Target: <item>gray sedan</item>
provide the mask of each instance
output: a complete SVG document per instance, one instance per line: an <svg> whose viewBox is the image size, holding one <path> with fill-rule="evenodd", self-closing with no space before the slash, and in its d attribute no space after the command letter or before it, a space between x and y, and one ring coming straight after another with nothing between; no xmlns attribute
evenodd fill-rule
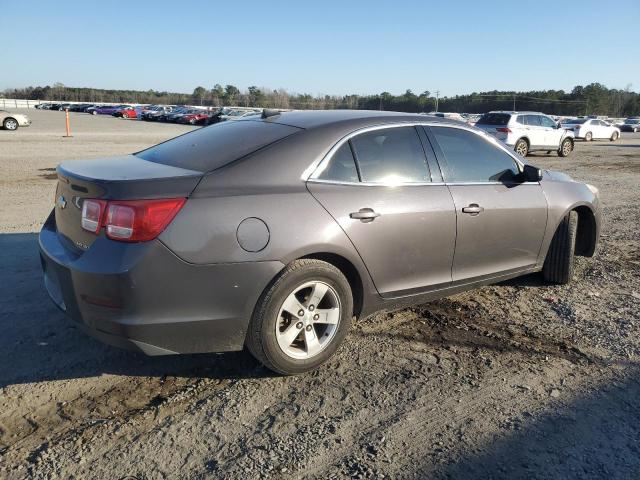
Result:
<svg viewBox="0 0 640 480"><path fill-rule="evenodd" d="M364 111L264 112L262 116L205 127L132 155L104 159L68 162L58 166L57 204L41 230L39 241L46 288L54 302L88 333L108 343L153 355L241 350L245 345L259 361L274 371L294 375L317 367L333 354L347 335L351 321L383 309L396 309L538 271L548 282L563 284L571 280L574 255L593 256L598 241L600 216L597 188L574 181L564 174L536 169L484 132L459 122L408 114Z"/></svg>

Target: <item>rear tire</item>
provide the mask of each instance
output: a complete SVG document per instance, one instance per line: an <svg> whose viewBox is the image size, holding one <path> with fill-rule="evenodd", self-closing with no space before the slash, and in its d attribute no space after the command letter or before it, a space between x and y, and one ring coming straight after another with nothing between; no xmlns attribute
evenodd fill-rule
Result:
<svg viewBox="0 0 640 480"><path fill-rule="evenodd" d="M589 142L593 140L593 136L591 132L587 132L585 135L585 141Z"/></svg>
<svg viewBox="0 0 640 480"><path fill-rule="evenodd" d="M574 265L574 255L576 235L578 220L577 212L572 211L563 218L555 233L548 251L543 267L542 273L545 281L556 284L564 285L569 283L573 275Z"/></svg>
<svg viewBox="0 0 640 480"><path fill-rule="evenodd" d="M285 375L300 374L317 368L334 354L348 333L353 313L353 299L350 284L340 270L326 262L313 259L300 259L289 264L264 291L257 303L247 332L246 345L253 356L270 370ZM305 285L318 284L327 291L314 306L311 297L316 287L306 287L311 289L305 298ZM329 319L329 309L333 310L336 306L328 307L324 304L325 300L337 305L338 310L333 317L338 323L323 322L313 323L320 314ZM292 313L290 308L285 309L285 305L290 303L293 296L303 307ZM298 335L285 340L286 332L295 327ZM311 342L307 341L307 331L311 338ZM316 306L318 312L312 313Z"/></svg>
<svg viewBox="0 0 640 480"><path fill-rule="evenodd" d="M515 143L514 148L515 152L519 154L523 157L526 157L529 151L529 145L527 141L523 139L520 139Z"/></svg>
<svg viewBox="0 0 640 480"><path fill-rule="evenodd" d="M557 152L558 156L562 157L566 157L572 152L574 148L574 144L572 140L569 138L565 138L562 142L558 151Z"/></svg>

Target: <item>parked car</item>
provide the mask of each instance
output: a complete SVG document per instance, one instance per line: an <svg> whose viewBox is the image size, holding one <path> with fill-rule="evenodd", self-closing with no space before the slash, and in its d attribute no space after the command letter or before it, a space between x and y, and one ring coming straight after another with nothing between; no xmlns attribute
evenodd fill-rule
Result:
<svg viewBox="0 0 640 480"><path fill-rule="evenodd" d="M173 106L159 106L155 105L157 106L152 106L148 107L142 112L141 116L143 120L150 121L154 121L158 120L161 116L169 113L173 110Z"/></svg>
<svg viewBox="0 0 640 480"><path fill-rule="evenodd" d="M93 104L89 104L86 103L82 104L74 104L69 107L69 110L73 112L85 112L87 108L94 106Z"/></svg>
<svg viewBox="0 0 640 480"><path fill-rule="evenodd" d="M557 172L539 170L486 133L458 122L402 113L362 111L303 111L279 113L265 111L261 117L222 123L194 131L132 155L64 163L58 167L57 203L38 236L46 289L55 303L87 332L108 343L145 352L150 355L241 350L245 346L270 369L287 375L315 369L335 352L347 334L353 317L364 317L382 309L397 309L540 270L545 281L564 284L571 280L574 255L591 257L596 249L600 224L598 189Z"/></svg>
<svg viewBox="0 0 640 480"><path fill-rule="evenodd" d="M194 109L186 112L176 119L177 123L196 125L200 124L204 124L205 120L209 118L210 112L206 110L202 109Z"/></svg>
<svg viewBox="0 0 640 480"><path fill-rule="evenodd" d="M627 118L628 119L625 119L623 125L622 123L619 127L621 131L634 132L639 132L640 130L640 118Z"/></svg>
<svg viewBox="0 0 640 480"><path fill-rule="evenodd" d="M475 126L485 131L512 148L524 158L531 151L546 151L550 153L555 150L559 156L566 157L574 150L574 133L562 128L550 117L540 112L525 112L493 111L485 114L476 122Z"/></svg>
<svg viewBox="0 0 640 480"><path fill-rule="evenodd" d="M563 128L573 132L576 138L583 139L586 141L590 141L594 139L608 139L615 142L620 136L620 129L603 120L592 118L575 118L564 122L562 125Z"/></svg>
<svg viewBox="0 0 640 480"><path fill-rule="evenodd" d="M5 110L0 110L0 124L4 130L14 131L18 129L18 127L25 127L31 125L31 121L26 114L12 113Z"/></svg>
<svg viewBox="0 0 640 480"><path fill-rule="evenodd" d="M103 105L105 106L100 106L96 108L89 109L89 113L94 115L98 114L109 115L113 115L116 111L132 107L129 105Z"/></svg>
<svg viewBox="0 0 640 480"><path fill-rule="evenodd" d="M125 108L117 110L111 115L122 118L131 118L135 119L139 118L141 113L142 109L141 107L134 107L130 106Z"/></svg>
<svg viewBox="0 0 640 480"><path fill-rule="evenodd" d="M159 116L158 120L161 121L171 123L177 123L178 119L183 115L187 114L194 111L188 107L183 106L181 107L176 107L171 111Z"/></svg>

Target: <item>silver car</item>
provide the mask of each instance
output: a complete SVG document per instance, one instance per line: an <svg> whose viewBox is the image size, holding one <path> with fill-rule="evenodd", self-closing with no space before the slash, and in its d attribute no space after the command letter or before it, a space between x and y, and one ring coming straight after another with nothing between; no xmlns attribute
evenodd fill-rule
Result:
<svg viewBox="0 0 640 480"><path fill-rule="evenodd" d="M275 372L294 375L317 367L333 354L347 335L351 321L383 309L396 309L538 271L548 282L564 284L571 280L574 255L593 256L598 241L600 212L597 189L556 172L538 170L485 132L462 123L418 115L365 111L264 112L261 116L205 127L132 155L104 159L68 162L59 166L56 205L40 232L39 242L46 287L53 301L85 331L106 342L152 355L239 350L246 346L255 357Z"/></svg>
<svg viewBox="0 0 640 480"><path fill-rule="evenodd" d="M14 131L18 129L18 127L25 127L31 125L31 120L24 114L12 113L4 110L0 110L0 124L5 130Z"/></svg>

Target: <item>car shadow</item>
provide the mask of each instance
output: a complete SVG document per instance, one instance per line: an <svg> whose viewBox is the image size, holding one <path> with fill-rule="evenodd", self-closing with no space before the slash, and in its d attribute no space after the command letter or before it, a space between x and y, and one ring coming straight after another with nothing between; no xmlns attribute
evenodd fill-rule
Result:
<svg viewBox="0 0 640 480"><path fill-rule="evenodd" d="M599 146L602 146L607 147L626 148L640 148L640 144L622 144L614 143L611 143L607 144L603 144Z"/></svg>
<svg viewBox="0 0 640 480"><path fill-rule="evenodd" d="M594 386L590 393L573 399L560 390L559 399L551 404L541 416L536 418L529 412L515 412L500 432L476 452L454 460L440 469L436 476L427 471L428 461L414 472L418 478L477 479L623 479L640 478L640 396L639 367L635 365L627 370L622 378L610 380L605 384Z"/></svg>
<svg viewBox="0 0 640 480"><path fill-rule="evenodd" d="M246 352L149 357L141 353L122 350L102 344L82 332L61 312L56 308L46 292L43 283L37 244L37 234L33 233L0 234L0 332L0 389L9 385L47 381L91 377L109 374L132 376L170 376L224 379L263 377L274 375L260 365Z"/></svg>

